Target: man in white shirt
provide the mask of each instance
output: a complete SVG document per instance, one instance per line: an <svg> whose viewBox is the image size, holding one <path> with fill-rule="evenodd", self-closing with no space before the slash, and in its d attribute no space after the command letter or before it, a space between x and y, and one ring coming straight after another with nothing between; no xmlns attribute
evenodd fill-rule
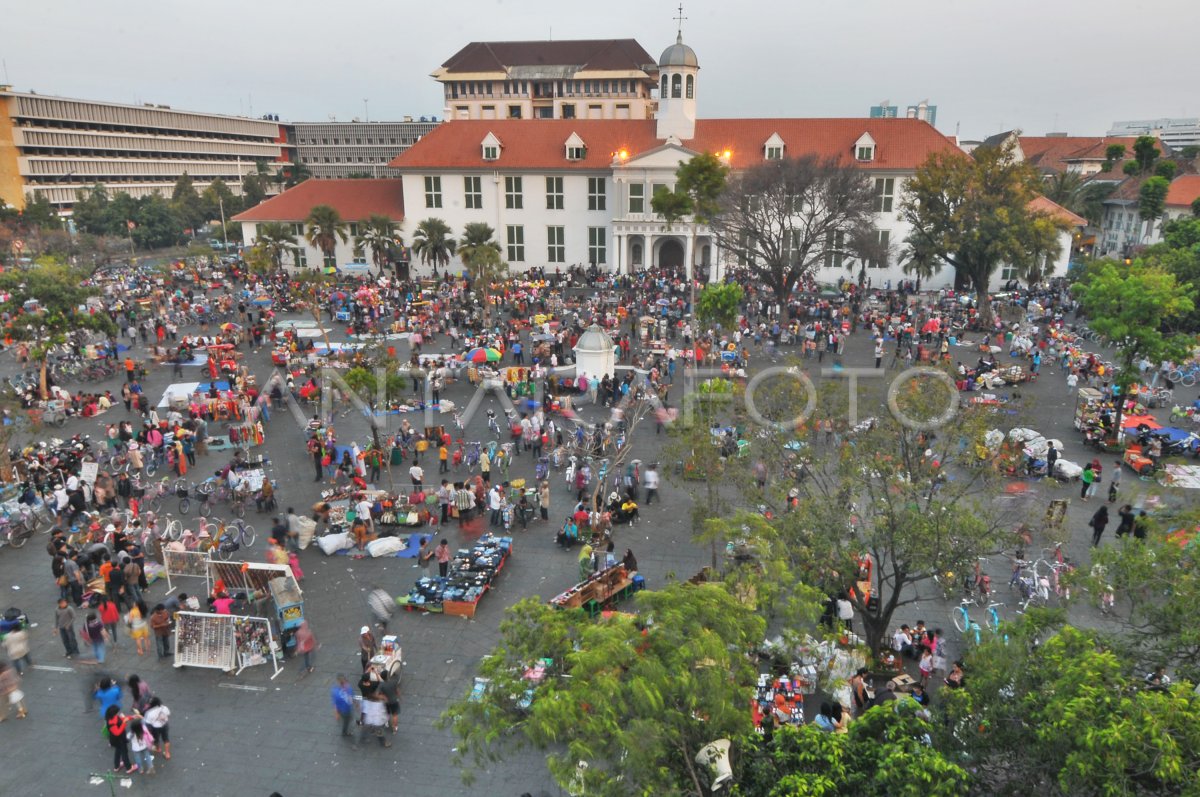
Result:
<svg viewBox="0 0 1200 797"><path fill-rule="evenodd" d="M365 494L361 494L355 508L356 517L362 519L367 526L369 531L374 531L373 524L373 518L371 513L372 505L370 501L366 498Z"/></svg>
<svg viewBox="0 0 1200 797"><path fill-rule="evenodd" d="M410 477L414 487L419 487L423 482L424 473L422 468L419 465L415 464L410 467Z"/></svg>
<svg viewBox="0 0 1200 797"><path fill-rule="evenodd" d="M651 466L647 468L643 478L644 486L646 490L646 505L649 506L657 495L660 481L660 477L655 467Z"/></svg>
<svg viewBox="0 0 1200 797"><path fill-rule="evenodd" d="M912 641L912 636L908 625L904 624L893 634L892 643L892 647L894 651L902 655L911 657L913 652Z"/></svg>
<svg viewBox="0 0 1200 797"><path fill-rule="evenodd" d="M490 511L490 526L496 526L500 525L501 519L501 511L503 504L499 486L493 486L488 494L488 507Z"/></svg>

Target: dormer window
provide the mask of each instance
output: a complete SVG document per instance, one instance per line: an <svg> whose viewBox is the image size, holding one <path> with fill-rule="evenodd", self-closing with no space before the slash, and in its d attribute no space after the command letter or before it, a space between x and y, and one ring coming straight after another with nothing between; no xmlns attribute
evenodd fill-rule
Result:
<svg viewBox="0 0 1200 797"><path fill-rule="evenodd" d="M764 156L766 160L784 160L785 144L783 140L777 133L773 133L771 137L764 143Z"/></svg>
<svg viewBox="0 0 1200 797"><path fill-rule="evenodd" d="M577 133L573 132L564 143L566 159L570 161L581 161L585 159L587 154L587 148L585 143Z"/></svg>
<svg viewBox="0 0 1200 797"><path fill-rule="evenodd" d="M489 132L485 137L481 143L482 159L486 161L495 161L499 159L502 146L501 143L493 133Z"/></svg>
<svg viewBox="0 0 1200 797"><path fill-rule="evenodd" d="M854 149L856 160L865 162L874 161L876 153L876 143L869 133L865 133L855 142Z"/></svg>

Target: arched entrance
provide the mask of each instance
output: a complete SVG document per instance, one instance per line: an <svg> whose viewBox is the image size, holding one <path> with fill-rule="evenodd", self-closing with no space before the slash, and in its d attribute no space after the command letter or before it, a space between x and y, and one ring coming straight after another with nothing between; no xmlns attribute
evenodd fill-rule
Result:
<svg viewBox="0 0 1200 797"><path fill-rule="evenodd" d="M660 246L658 256L658 266L665 268L677 268L682 267L684 260L684 248L681 242L675 239L666 239Z"/></svg>

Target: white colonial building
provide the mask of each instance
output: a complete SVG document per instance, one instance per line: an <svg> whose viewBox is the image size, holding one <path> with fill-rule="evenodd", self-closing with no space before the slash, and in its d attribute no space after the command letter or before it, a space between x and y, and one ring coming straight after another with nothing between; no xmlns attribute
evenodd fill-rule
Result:
<svg viewBox="0 0 1200 797"><path fill-rule="evenodd" d="M863 274L877 288L909 278L903 269L903 248L910 229L899 214L905 184L932 153L958 151L955 144L924 120L887 118L796 119L792 118L699 119L700 67L695 52L679 37L646 72L656 74L657 101L653 118L525 118L480 118L472 112L449 117L389 164L400 176L402 205L389 204L390 213L404 212L403 233L407 243L422 219L439 218L459 237L469 222L489 224L512 271L545 266L549 271L590 264L620 274L651 266L698 267L717 279L728 264L707 228L677 223L672 229L651 209L651 198L659 187L673 189L679 165L700 153L715 153L735 172L772 160L809 156L838 159L865 171L874 188L876 233L891 252L887 262L861 264L837 252L829 252L815 277L826 284ZM320 203L321 185L286 209L297 216L305 203ZM242 221L271 220L280 213L255 208L237 217ZM1065 273L1073 235L1064 234L1064 253L1051 273ZM341 201L366 181L350 181L330 191ZM931 286L953 283L954 269L947 268L931 282ZM529 42L521 47L521 60L539 61ZM548 64L570 59L556 49ZM438 74L443 83L450 79L452 70ZM998 269L996 286L1008 277ZM486 55L472 49L472 59ZM1070 214L1073 225L1084 221ZM455 258L451 270L462 268Z"/></svg>

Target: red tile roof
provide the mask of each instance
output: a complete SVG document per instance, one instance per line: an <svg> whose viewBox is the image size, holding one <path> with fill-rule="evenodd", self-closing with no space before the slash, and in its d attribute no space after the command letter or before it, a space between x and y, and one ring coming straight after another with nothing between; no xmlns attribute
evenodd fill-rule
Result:
<svg viewBox="0 0 1200 797"><path fill-rule="evenodd" d="M1075 227L1084 227L1089 224L1086 219L1043 196L1039 196L1028 202L1028 207L1032 210L1055 217Z"/></svg>
<svg viewBox="0 0 1200 797"><path fill-rule="evenodd" d="M1200 197L1200 175L1185 175L1175 178L1171 184L1165 202L1169 206L1179 206L1190 207L1195 200Z"/></svg>
<svg viewBox="0 0 1200 797"><path fill-rule="evenodd" d="M505 170L598 170L610 168L614 153L625 149L631 159L662 145L654 120L456 120L439 126L391 162L392 167L409 171L470 169ZM783 140L788 158L809 154L853 161L854 143L866 132L876 141L876 159L859 164L864 168L882 170L912 170L934 152L958 152L956 146L926 122L913 119L846 119L712 119L696 121L695 137L681 142L684 147L701 152L732 151L731 165L738 170L764 161L764 144L776 132ZM565 142L574 131L588 147L583 161L566 161ZM505 143L498 161L483 161L481 143L489 132Z"/></svg>
<svg viewBox="0 0 1200 797"><path fill-rule="evenodd" d="M335 208L345 221L361 221L373 214L385 215L396 222L404 218L402 180L393 179L335 179L327 180L309 179L233 217L233 221L258 222L299 222L304 220L312 209L319 205L329 205Z"/></svg>
<svg viewBox="0 0 1200 797"><path fill-rule="evenodd" d="M1114 144L1121 144L1125 146L1127 156L1132 156L1134 137L1124 137L1051 136L1047 137L1021 136L1019 142L1026 161L1037 167L1045 174L1066 171L1068 163L1079 160L1105 160L1107 146Z"/></svg>
<svg viewBox="0 0 1200 797"><path fill-rule="evenodd" d="M640 70L657 63L635 39L603 39L596 40L519 41L511 42L470 42L441 65L447 73L464 73L502 71L509 67L569 66L594 70Z"/></svg>

